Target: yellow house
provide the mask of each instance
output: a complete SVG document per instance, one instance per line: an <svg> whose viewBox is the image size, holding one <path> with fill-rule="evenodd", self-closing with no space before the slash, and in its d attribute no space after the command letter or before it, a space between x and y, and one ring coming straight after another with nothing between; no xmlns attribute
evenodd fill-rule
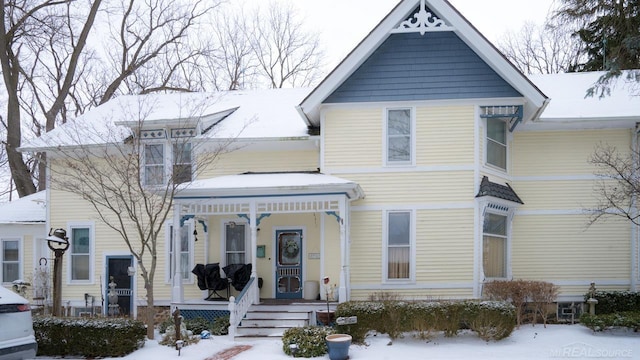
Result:
<svg viewBox="0 0 640 360"><path fill-rule="evenodd" d="M524 76L445 0L404 0L314 89L253 90L211 94L120 96L22 147L24 151L48 150L54 167L58 149L85 143L100 146L99 136L75 138L66 129L88 127L103 135L116 128L120 143L140 143L142 183L160 185L182 171L172 211L159 242L154 306L175 306L182 310L231 312L232 323L264 299L305 299L360 300L381 292L392 292L406 299L453 299L482 297L482 284L493 279L526 279L550 281L560 286L559 304L580 302L593 281L602 289L638 289L638 230L626 222L612 221L588 225L586 210L596 202L593 185L597 178L588 159L600 142L626 149L636 146L640 109L619 89L608 99L584 98L584 92L601 75L594 73ZM51 187L47 214L48 227L67 229L72 248L65 258L63 300L71 309L85 306L85 294L107 299L109 276L115 276L121 312L136 314L138 306L147 306L135 261L116 233L80 197ZM238 286L203 284L193 271L197 264L218 264L219 268L235 264L248 264L246 281ZM196 167L194 162L226 144L211 167ZM187 156L174 145L181 140L189 144ZM144 123L136 117L144 112Z"/></svg>

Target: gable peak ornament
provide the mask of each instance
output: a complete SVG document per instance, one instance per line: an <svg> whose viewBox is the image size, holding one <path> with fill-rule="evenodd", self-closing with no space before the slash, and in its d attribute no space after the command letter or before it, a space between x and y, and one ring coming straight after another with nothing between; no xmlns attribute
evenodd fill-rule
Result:
<svg viewBox="0 0 640 360"><path fill-rule="evenodd" d="M418 32L422 35L430 31L446 31L453 30L453 28L447 25L443 20L438 17L427 8L425 0L421 0L418 10L414 14L404 21L403 21L391 32L396 33L401 33Z"/></svg>

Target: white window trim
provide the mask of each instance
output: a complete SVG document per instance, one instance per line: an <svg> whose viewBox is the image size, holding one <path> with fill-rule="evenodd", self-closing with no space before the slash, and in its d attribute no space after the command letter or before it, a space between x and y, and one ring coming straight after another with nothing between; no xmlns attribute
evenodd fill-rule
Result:
<svg viewBox="0 0 640 360"><path fill-rule="evenodd" d="M3 282L4 275L3 271L4 255L3 251L4 249L2 243L6 241L18 241L18 279L24 279L24 254L23 237L19 236L9 236L0 238L0 284L10 285L12 282Z"/></svg>
<svg viewBox="0 0 640 360"><path fill-rule="evenodd" d="M173 224L172 222L166 222L165 227L165 283L170 285L173 274L171 271L172 254L173 250L170 246L170 240ZM189 242L191 246L189 250L189 261L190 263L188 268L192 269L195 265L195 245L193 231L193 219L184 222L183 226L188 228ZM188 278L183 278L182 280L183 284L190 284L194 283L194 274L190 272Z"/></svg>
<svg viewBox="0 0 640 360"><path fill-rule="evenodd" d="M480 264L483 281L494 280L507 280L512 279L512 228L513 216L516 208L510 207L508 211L502 211L495 209L488 208L488 203L483 204L483 211L480 223L480 235L481 239L480 250ZM486 277L484 269L484 253L483 249L484 245L484 224L485 216L490 213L495 215L506 216L506 250L506 257L505 262L506 272L506 277Z"/></svg>
<svg viewBox="0 0 640 360"><path fill-rule="evenodd" d="M383 163L385 167L412 167L416 165L416 106L395 106L393 107L384 107L382 119L383 119L383 136L382 143ZM410 148L411 153L410 156L410 161L388 161L388 115L390 110L410 110L411 135Z"/></svg>
<svg viewBox="0 0 640 360"><path fill-rule="evenodd" d="M506 160L506 165L504 169L492 164L488 163L488 144L489 140L488 133L488 118L483 118L482 121L484 129L483 136L483 162L485 167L492 170L496 171L500 174L506 174L509 172L510 156L510 144L512 140L512 134L509 130L509 124L505 120L505 142L506 140L505 149L506 155L505 162Z"/></svg>
<svg viewBox="0 0 640 360"><path fill-rule="evenodd" d="M70 244L69 249L65 252L67 260L67 282L68 285L74 285L95 284L95 222L71 222L67 224L67 232ZM89 239L90 243L89 254L89 280L72 280L72 265L71 256L73 243L72 245L73 228L89 228Z"/></svg>
<svg viewBox="0 0 640 360"><path fill-rule="evenodd" d="M252 256L251 251L251 244L249 223L245 220L233 219L222 219L220 223L221 224L220 229L220 259L219 263L221 268L229 264L226 263L226 225L231 222L233 222L237 225L245 225L245 262L249 264Z"/></svg>
<svg viewBox="0 0 640 360"><path fill-rule="evenodd" d="M416 213L415 209L399 209L395 210L389 210L383 211L382 228L382 252L383 256L382 263L383 284L415 284L416 280ZM388 279L388 225L389 213L405 213L410 212L410 269L409 267L410 274L408 279Z"/></svg>

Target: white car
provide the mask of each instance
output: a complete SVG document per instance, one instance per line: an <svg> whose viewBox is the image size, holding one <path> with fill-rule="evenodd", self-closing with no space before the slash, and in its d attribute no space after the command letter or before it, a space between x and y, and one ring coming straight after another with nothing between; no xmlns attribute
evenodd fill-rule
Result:
<svg viewBox="0 0 640 360"><path fill-rule="evenodd" d="M28 300L20 296L14 292L0 285L0 360L35 359L37 350L37 343L34 334L31 311Z"/></svg>

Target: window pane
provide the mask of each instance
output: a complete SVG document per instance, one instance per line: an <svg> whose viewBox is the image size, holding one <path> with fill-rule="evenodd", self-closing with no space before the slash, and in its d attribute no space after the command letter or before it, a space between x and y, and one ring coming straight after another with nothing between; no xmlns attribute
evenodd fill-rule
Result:
<svg viewBox="0 0 640 360"><path fill-rule="evenodd" d="M144 150L145 148L145 165L159 165L164 164L164 144L146 144Z"/></svg>
<svg viewBox="0 0 640 360"><path fill-rule="evenodd" d="M147 166L145 169L145 185L160 185L164 183L164 168L161 166Z"/></svg>
<svg viewBox="0 0 640 360"><path fill-rule="evenodd" d="M189 278L191 266L190 265L190 259L189 252L183 253L185 252L181 253L181 271L182 277L183 279L187 279Z"/></svg>
<svg viewBox="0 0 640 360"><path fill-rule="evenodd" d="M502 278L506 277L506 239L497 237L487 236L483 236L483 265L485 277L492 278Z"/></svg>
<svg viewBox="0 0 640 360"><path fill-rule="evenodd" d="M227 258L226 256L227 264L245 264L245 260L244 259L245 257L244 253L227 253Z"/></svg>
<svg viewBox="0 0 640 360"><path fill-rule="evenodd" d="M487 143L487 163L498 167L502 169L506 169L506 145L499 144L493 141L489 140Z"/></svg>
<svg viewBox="0 0 640 360"><path fill-rule="evenodd" d="M72 253L77 254L89 254L90 250L89 235L89 228L77 228L72 230Z"/></svg>
<svg viewBox="0 0 640 360"><path fill-rule="evenodd" d="M487 137L497 142L502 144L506 144L506 122L500 119L488 118L487 121Z"/></svg>
<svg viewBox="0 0 640 360"><path fill-rule="evenodd" d="M175 144L174 142L173 147L174 164L191 164L191 143L181 143Z"/></svg>
<svg viewBox="0 0 640 360"><path fill-rule="evenodd" d="M401 213L388 213L388 245L410 245L410 213L406 212Z"/></svg>
<svg viewBox="0 0 640 360"><path fill-rule="evenodd" d="M226 226L226 252L234 252L238 251L245 252L245 229L244 225L237 224L233 226L228 224Z"/></svg>
<svg viewBox="0 0 640 360"><path fill-rule="evenodd" d="M407 135L411 134L411 109L397 109L393 110L388 110L388 127L387 131L388 135Z"/></svg>
<svg viewBox="0 0 640 360"><path fill-rule="evenodd" d="M410 266L409 262L410 248L408 247L393 247L389 248L388 261L388 279L408 279Z"/></svg>
<svg viewBox="0 0 640 360"><path fill-rule="evenodd" d="M483 233L488 234L507 236L506 226L507 228L507 217L502 215L487 213L485 216L483 227Z"/></svg>
<svg viewBox="0 0 640 360"><path fill-rule="evenodd" d="M394 137L390 137L388 140L388 161L410 161L411 159L410 152L411 154L411 145L409 136L398 136Z"/></svg>
<svg viewBox="0 0 640 360"><path fill-rule="evenodd" d="M183 252L188 252L189 250L189 226L184 225L186 226L181 227L181 244L180 244L182 253Z"/></svg>
<svg viewBox="0 0 640 360"><path fill-rule="evenodd" d="M185 164L183 165L174 165L173 168L173 181L175 184L179 184L187 182L190 182L192 179L192 169L190 164Z"/></svg>
<svg viewBox="0 0 640 360"><path fill-rule="evenodd" d="M12 282L19 279L19 263L3 263L3 275L2 282Z"/></svg>
<svg viewBox="0 0 640 360"><path fill-rule="evenodd" d="M4 241L2 242L3 248L3 258L2 256L3 261L7 262L8 261L19 261L19 245L18 241Z"/></svg>
<svg viewBox="0 0 640 360"><path fill-rule="evenodd" d="M89 255L76 255L72 254L71 258L72 262L72 280L89 280L89 270L90 268Z"/></svg>

